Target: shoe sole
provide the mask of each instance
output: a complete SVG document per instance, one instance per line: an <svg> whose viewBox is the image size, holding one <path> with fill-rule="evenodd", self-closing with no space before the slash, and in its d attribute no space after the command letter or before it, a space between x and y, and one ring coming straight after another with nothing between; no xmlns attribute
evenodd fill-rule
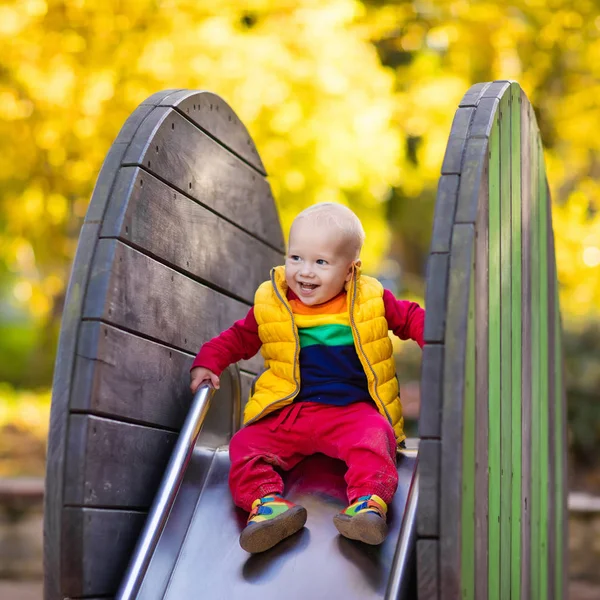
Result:
<svg viewBox="0 0 600 600"><path fill-rule="evenodd" d="M385 539L388 532L388 527L386 522L380 517L373 513L363 513L352 517L347 515L341 514L336 515L333 519L335 525L339 533L346 538L359 541L372 545L380 545Z"/></svg>
<svg viewBox="0 0 600 600"><path fill-rule="evenodd" d="M240 546L247 552L253 554L260 553L268 550L286 538L294 534L304 527L307 519L307 512L305 508L301 506L295 506L284 513L270 520L254 524L247 526L242 532L239 539Z"/></svg>

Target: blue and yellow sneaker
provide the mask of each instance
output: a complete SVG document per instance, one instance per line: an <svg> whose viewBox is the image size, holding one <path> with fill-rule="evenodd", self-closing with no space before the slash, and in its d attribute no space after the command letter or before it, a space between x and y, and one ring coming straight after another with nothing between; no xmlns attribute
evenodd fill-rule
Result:
<svg viewBox="0 0 600 600"><path fill-rule="evenodd" d="M247 525L241 533L239 541L242 548L248 553L259 553L268 550L284 539L292 535L304 527L307 519L307 512L305 508L288 501L279 494L270 494L254 501L248 518Z"/></svg>
<svg viewBox="0 0 600 600"><path fill-rule="evenodd" d="M388 534L388 527L386 521L387 505L378 495L366 495L359 498L342 512L337 514L333 520L336 527L340 534L347 538L373 545L380 545Z"/></svg>

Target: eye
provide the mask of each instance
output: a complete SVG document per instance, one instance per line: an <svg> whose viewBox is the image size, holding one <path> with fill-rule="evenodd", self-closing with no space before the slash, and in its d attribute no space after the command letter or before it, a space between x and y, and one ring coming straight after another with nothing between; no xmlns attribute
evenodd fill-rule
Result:
<svg viewBox="0 0 600 600"><path fill-rule="evenodd" d="M300 256L296 255L290 255L289 258L292 261L296 262L300 260Z"/></svg>
<svg viewBox="0 0 600 600"><path fill-rule="evenodd" d="M322 265L326 265L329 263L324 259L319 259L315 262L319 265L324 266Z"/></svg>

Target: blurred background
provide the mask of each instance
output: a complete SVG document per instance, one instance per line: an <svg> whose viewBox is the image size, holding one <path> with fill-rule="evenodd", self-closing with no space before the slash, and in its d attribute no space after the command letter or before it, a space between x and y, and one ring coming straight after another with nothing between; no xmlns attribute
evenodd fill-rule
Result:
<svg viewBox="0 0 600 600"><path fill-rule="evenodd" d="M517 79L534 105L542 137L551 192L566 356L571 501L571 570L574 581L598 577L600 526L600 331L600 0L426 1L342 0L249 1L221 0L23 0L0 3L0 376L0 578L16 580L41 577L40 504L53 367L67 282L80 228L101 163L125 119L148 95L166 88L208 89L224 97L247 126L265 163L285 232L297 211L319 200L346 202L362 218L367 234L364 267L399 295L421 301L438 177L454 112L463 94L473 83L499 79ZM397 346L405 399L414 418L418 415L419 349L412 343ZM39 588L5 587L15 598L40 597Z"/></svg>

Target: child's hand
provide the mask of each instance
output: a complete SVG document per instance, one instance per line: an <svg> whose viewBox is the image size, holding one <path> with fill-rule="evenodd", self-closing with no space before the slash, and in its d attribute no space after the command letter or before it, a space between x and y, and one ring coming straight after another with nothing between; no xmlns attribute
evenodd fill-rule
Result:
<svg viewBox="0 0 600 600"><path fill-rule="evenodd" d="M218 376L214 373L208 369L203 367L197 367L192 369L190 374L191 380L190 388L193 393L195 393L200 385L205 382L210 382L215 389L219 389L220 385L220 380Z"/></svg>

